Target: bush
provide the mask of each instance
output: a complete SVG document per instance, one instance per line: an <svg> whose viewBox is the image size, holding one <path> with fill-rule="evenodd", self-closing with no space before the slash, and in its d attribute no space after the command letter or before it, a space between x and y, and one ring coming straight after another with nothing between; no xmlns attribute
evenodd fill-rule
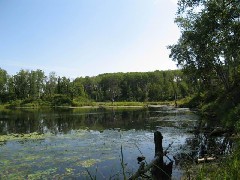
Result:
<svg viewBox="0 0 240 180"><path fill-rule="evenodd" d="M226 119L224 119L224 121L226 125L226 126L231 127L235 127L236 131L239 131L240 129L240 104L238 104L235 108L231 109Z"/></svg>
<svg viewBox="0 0 240 180"><path fill-rule="evenodd" d="M23 100L13 100L15 101L11 101L6 107L8 108L12 108L21 107L22 101Z"/></svg>
<svg viewBox="0 0 240 180"><path fill-rule="evenodd" d="M93 106L94 105L93 101L92 101L85 97L80 96L78 97L74 99L73 98L72 106L76 107L87 106Z"/></svg>
<svg viewBox="0 0 240 180"><path fill-rule="evenodd" d="M57 94L53 96L52 101L52 105L55 106L67 106L72 105L72 102L71 98L66 95L58 94Z"/></svg>
<svg viewBox="0 0 240 180"><path fill-rule="evenodd" d="M202 94L196 94L196 95L188 97L185 98L178 101L178 103L179 107L183 107L194 108L198 108L202 106L203 99L204 99Z"/></svg>
<svg viewBox="0 0 240 180"><path fill-rule="evenodd" d="M220 161L216 164L206 164L202 167L200 169L197 173L196 179L202 180L205 179L220 179L218 180L224 179L235 180L240 179L240 173L239 169L240 165L240 153L239 144L238 146L231 155L227 157L224 161Z"/></svg>

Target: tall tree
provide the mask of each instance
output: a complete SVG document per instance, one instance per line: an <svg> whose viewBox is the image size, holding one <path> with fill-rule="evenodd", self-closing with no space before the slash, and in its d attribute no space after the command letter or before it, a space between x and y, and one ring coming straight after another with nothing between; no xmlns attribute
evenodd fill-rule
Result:
<svg viewBox="0 0 240 180"><path fill-rule="evenodd" d="M7 76L7 72L4 70L0 68L0 92L1 94L5 92L6 90Z"/></svg>
<svg viewBox="0 0 240 180"><path fill-rule="evenodd" d="M206 89L210 89L220 84L225 90L229 90L236 81L236 77L240 77L240 30L240 5L239 0L179 0L178 5L179 3L178 15L176 19L176 22L181 29L182 33L180 38L177 44L170 46L171 52L170 56L173 60L178 62L178 65L182 67L185 72L201 81Z"/></svg>
<svg viewBox="0 0 240 180"><path fill-rule="evenodd" d="M71 89L72 97L72 98L77 97L85 97L84 88L83 84L82 83L82 78L76 78L72 83Z"/></svg>
<svg viewBox="0 0 240 180"><path fill-rule="evenodd" d="M59 94L71 95L70 86L71 86L70 83L71 85L70 81L71 82L69 78L66 78L65 76L63 77L58 77L57 80L57 84L56 91L57 89L56 93Z"/></svg>
<svg viewBox="0 0 240 180"><path fill-rule="evenodd" d="M24 99L28 97L29 97L29 92L30 88L29 83L29 74L30 74L28 70L23 70L23 69L21 70L13 77L14 81L16 97L19 99Z"/></svg>
<svg viewBox="0 0 240 180"><path fill-rule="evenodd" d="M46 78L45 93L47 96L52 97L56 91L57 81L57 77L55 72L50 72L48 77Z"/></svg>
<svg viewBox="0 0 240 180"><path fill-rule="evenodd" d="M87 94L90 99L96 100L97 98L97 92L96 92L98 88L98 82L97 84L96 79L97 78L93 77L86 76L84 79L83 84L85 93Z"/></svg>
<svg viewBox="0 0 240 180"><path fill-rule="evenodd" d="M112 101L112 102L119 99L121 95L121 93L120 82L122 81L122 77L123 77L121 73L115 73L113 74L106 74L102 75L102 78L100 83L105 95L105 98Z"/></svg>
<svg viewBox="0 0 240 180"><path fill-rule="evenodd" d="M2 101L6 101L5 96L6 96L7 88L7 83L8 75L6 71L0 68L0 104Z"/></svg>
<svg viewBox="0 0 240 180"><path fill-rule="evenodd" d="M16 91L15 87L14 78L13 76L8 76L7 87L7 97L6 101L16 100L17 96L16 97L16 92L14 91Z"/></svg>
<svg viewBox="0 0 240 180"><path fill-rule="evenodd" d="M37 78L36 79L37 95L39 99L44 92L44 89L46 85L45 83L46 81L46 77L43 71L39 69L38 68L35 72L37 76L36 76Z"/></svg>
<svg viewBox="0 0 240 180"><path fill-rule="evenodd" d="M33 99L37 98L37 85L36 81L37 79L37 75L35 71L31 71L29 74L29 78L28 76L29 80L28 78L30 88L29 89L29 93L30 97L35 98Z"/></svg>

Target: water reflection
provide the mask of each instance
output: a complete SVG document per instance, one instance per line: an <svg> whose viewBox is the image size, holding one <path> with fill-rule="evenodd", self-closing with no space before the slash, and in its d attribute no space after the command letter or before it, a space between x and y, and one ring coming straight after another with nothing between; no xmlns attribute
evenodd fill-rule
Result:
<svg viewBox="0 0 240 180"><path fill-rule="evenodd" d="M198 116L187 109L182 109L161 107L145 109L66 109L44 110L28 110L0 111L0 133L2 136L13 133L18 134L27 134L35 132L45 135L36 139L28 139L9 141L5 141L0 146L0 167L4 172L6 177L10 177L9 172L24 178L29 178L27 175L29 172L33 174L40 171L46 174L45 178L56 176L56 178L67 177L86 177L86 166L94 175L97 166L100 173L96 175L100 179L109 177L120 172L121 168L120 163L120 146L123 146L124 160L126 164L129 174L137 170L138 166L136 157L140 155L145 155L147 162L151 161L154 156L153 132L157 130L161 131L163 138L163 147L166 148L169 144L173 142L173 144L169 150L169 157L175 161L173 172L173 176L176 180L182 176L181 166L188 160L192 161L199 155L201 145L206 146L206 151L210 154L227 153L231 150L232 144L227 138L211 138L203 134L197 134L189 133L198 123ZM121 174L117 175L121 180ZM54 162L50 161L54 158ZM168 159L163 160L168 162Z"/></svg>
<svg viewBox="0 0 240 180"><path fill-rule="evenodd" d="M149 111L140 109L121 110L111 109L62 109L60 110L48 111L44 110L34 111L21 110L0 112L0 134L21 133L29 133L33 132L44 133L50 132L56 134L61 133L65 134L70 132L72 130L88 128L94 130L101 130L113 128L130 129L145 129L147 123L149 119Z"/></svg>
<svg viewBox="0 0 240 180"><path fill-rule="evenodd" d="M221 159L228 155L232 152L234 144L233 139L232 139L228 136L209 136L209 134L202 133L198 133L191 137L186 138L185 143L179 146L179 149L178 149L173 157L175 161L176 166L186 167L187 164L187 166L198 163L198 159L203 159L209 157L216 159L216 161L221 161Z"/></svg>

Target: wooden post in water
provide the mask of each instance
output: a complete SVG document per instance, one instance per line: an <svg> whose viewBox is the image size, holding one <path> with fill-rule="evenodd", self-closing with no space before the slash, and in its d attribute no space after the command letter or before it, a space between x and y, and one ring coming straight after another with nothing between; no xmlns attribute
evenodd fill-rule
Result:
<svg viewBox="0 0 240 180"><path fill-rule="evenodd" d="M155 133L154 131L154 136L155 150L155 157L161 155L163 155L163 151L162 142L163 137L160 131L156 131Z"/></svg>
<svg viewBox="0 0 240 180"><path fill-rule="evenodd" d="M155 156L153 160L146 166L145 166L144 162L141 163L144 163L140 165L140 167L137 172L130 177L129 180L133 180L136 179L142 175L150 170L151 170L152 178L152 179L157 180L166 180L171 179L172 170L172 166L173 162L172 161L168 164L166 165L163 161L163 156L168 152L164 151L163 153L162 141L163 137L161 133L162 132L156 131L154 134L155 152Z"/></svg>
<svg viewBox="0 0 240 180"><path fill-rule="evenodd" d="M172 169L173 161L170 161L170 163L166 164L163 162L163 156L166 156L167 152L167 150L171 145L170 143L169 146L165 151L163 151L162 142L163 137L161 133L162 132L156 131L154 134L155 152L155 158L156 160L152 168L152 178L155 180L170 180L171 178L172 173Z"/></svg>
<svg viewBox="0 0 240 180"><path fill-rule="evenodd" d="M163 162L163 152L162 141L163 137L161 133L162 132L157 131L155 132L154 133L155 152L155 156L156 160L152 168L152 173L153 179L160 180L164 179L162 178Z"/></svg>

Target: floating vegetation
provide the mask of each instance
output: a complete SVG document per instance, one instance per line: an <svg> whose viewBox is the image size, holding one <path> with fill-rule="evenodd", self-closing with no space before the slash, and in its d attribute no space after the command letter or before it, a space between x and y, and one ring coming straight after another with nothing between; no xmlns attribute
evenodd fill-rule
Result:
<svg viewBox="0 0 240 180"><path fill-rule="evenodd" d="M87 160L78 162L77 164L81 165L82 167L87 168L91 167L97 163L102 161L99 159L89 159Z"/></svg>
<svg viewBox="0 0 240 180"><path fill-rule="evenodd" d="M0 142L10 141L15 140L36 140L43 139L47 136L44 134L40 134L36 132L32 132L34 133L24 134L12 134L4 135L0 135Z"/></svg>
<svg viewBox="0 0 240 180"><path fill-rule="evenodd" d="M42 179L49 177L57 172L57 168L50 168L52 169L48 169L43 171L36 171L35 173L31 174L30 173L27 177L27 179L31 180Z"/></svg>
<svg viewBox="0 0 240 180"><path fill-rule="evenodd" d="M72 174L74 170L75 169L69 168L67 168L65 169L67 173Z"/></svg>
<svg viewBox="0 0 240 180"><path fill-rule="evenodd" d="M138 166L136 158L140 154L144 154L147 161L152 159L154 156L153 130L159 127L164 137L168 137L163 141L165 148L170 142L174 141L172 152L177 151L179 146L184 144L186 139L191 135L185 133L184 129L174 127L183 123L183 127L195 123L195 117L190 114L183 115L179 113L175 114L161 116L158 112L149 113L145 111L127 110L105 110L92 110L88 112L75 111L33 112L19 111L0 115L3 120L0 120L0 133L8 135L0 135L0 179L6 180L11 179L87 179L89 176L88 171L99 179L104 179L120 172L121 168L120 155L120 147L123 146L124 161L126 164L126 171L129 172L135 171ZM161 122L168 123L177 123L173 128L166 124L166 126L161 126ZM172 121L155 121L162 118L167 118ZM24 119L17 127L16 125L19 119ZM147 125L153 129L143 129ZM153 115L159 119L152 119ZM31 134L26 132L36 131ZM118 179L122 178L121 173ZM25 131L25 133L19 133Z"/></svg>

